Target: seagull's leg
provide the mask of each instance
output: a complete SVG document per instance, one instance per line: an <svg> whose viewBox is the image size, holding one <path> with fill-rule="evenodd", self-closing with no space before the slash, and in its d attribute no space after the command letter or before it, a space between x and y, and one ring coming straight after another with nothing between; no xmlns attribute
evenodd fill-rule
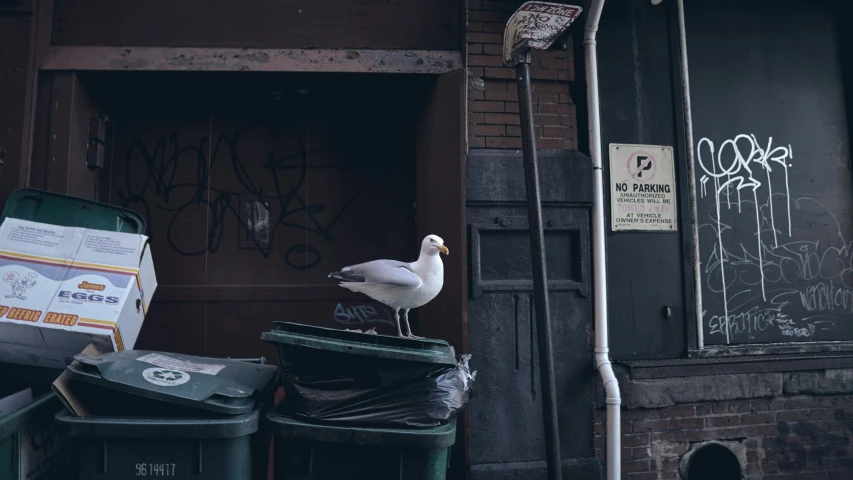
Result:
<svg viewBox="0 0 853 480"><path fill-rule="evenodd" d="M394 311L397 326L398 332L398 336L403 337L404 337L403 332L402 334L400 323L399 308L395 308Z"/></svg>
<svg viewBox="0 0 853 480"><path fill-rule="evenodd" d="M406 309L405 311L404 309L404 318L405 322L408 332L407 336L408 338L417 339L423 339L423 337L420 337L413 334L410 326L408 320L408 313L410 309Z"/></svg>

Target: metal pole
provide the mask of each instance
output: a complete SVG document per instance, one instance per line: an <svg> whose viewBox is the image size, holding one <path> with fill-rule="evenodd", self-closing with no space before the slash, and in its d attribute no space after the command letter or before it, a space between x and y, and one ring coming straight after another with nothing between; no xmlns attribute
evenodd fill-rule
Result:
<svg viewBox="0 0 853 480"><path fill-rule="evenodd" d="M547 272L539 186L535 128L533 116L529 59L529 53L527 59L516 65L525 179L528 204L528 211L533 277L540 369L548 476L549 480L561 480L561 461L555 378L552 350L549 300L547 286Z"/></svg>
<svg viewBox="0 0 853 480"><path fill-rule="evenodd" d="M697 349L704 350L703 321L702 281L701 272L701 258L699 249L698 217L695 156L693 138L692 116L686 35L683 0L677 0L679 31L679 40L681 67L681 79L687 160L688 161L690 222L691 232L691 257L693 265L694 303L697 331Z"/></svg>

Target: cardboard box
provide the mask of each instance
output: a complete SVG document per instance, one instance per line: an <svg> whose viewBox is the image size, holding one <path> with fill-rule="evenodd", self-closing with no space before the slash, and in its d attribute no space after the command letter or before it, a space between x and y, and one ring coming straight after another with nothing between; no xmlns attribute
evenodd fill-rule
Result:
<svg viewBox="0 0 853 480"><path fill-rule="evenodd" d="M157 284L147 237L143 235L53 225L8 218L0 226L0 362L58 368L63 368L90 343L103 352L133 349Z"/></svg>

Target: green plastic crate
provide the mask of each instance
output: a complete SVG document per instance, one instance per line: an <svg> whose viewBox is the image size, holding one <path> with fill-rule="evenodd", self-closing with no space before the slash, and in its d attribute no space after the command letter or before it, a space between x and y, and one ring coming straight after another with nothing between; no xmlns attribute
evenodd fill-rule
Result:
<svg viewBox="0 0 853 480"><path fill-rule="evenodd" d="M252 436L258 429L259 411L244 415L220 418L144 418L76 417L63 410L55 418L74 445L72 449L78 480L124 480L132 478L153 477L194 480L252 480Z"/></svg>
<svg viewBox="0 0 853 480"><path fill-rule="evenodd" d="M14 191L9 197L0 217L0 222L7 217L42 223L71 227L79 227L110 231L138 234L145 234L145 222L141 215L131 210L107 204L35 189L26 188Z"/></svg>
<svg viewBox="0 0 853 480"><path fill-rule="evenodd" d="M456 419L446 425L429 429L419 429L415 430L338 427L306 423L279 415L273 410L266 415L265 426L274 436L274 480L329 480L352 479L391 480L445 480L450 460L450 448L455 443L456 431Z"/></svg>

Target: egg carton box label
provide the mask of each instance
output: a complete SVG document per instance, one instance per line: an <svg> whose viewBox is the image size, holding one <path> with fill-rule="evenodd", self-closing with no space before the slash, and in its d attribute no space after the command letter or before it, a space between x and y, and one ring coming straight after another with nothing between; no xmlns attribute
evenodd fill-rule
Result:
<svg viewBox="0 0 853 480"><path fill-rule="evenodd" d="M142 235L54 225L8 218L0 226L0 358L7 362L25 365L49 366L69 352L79 352L91 342L99 346L103 352L133 349L157 284L147 236ZM63 352L59 355L47 355L48 352Z"/></svg>

